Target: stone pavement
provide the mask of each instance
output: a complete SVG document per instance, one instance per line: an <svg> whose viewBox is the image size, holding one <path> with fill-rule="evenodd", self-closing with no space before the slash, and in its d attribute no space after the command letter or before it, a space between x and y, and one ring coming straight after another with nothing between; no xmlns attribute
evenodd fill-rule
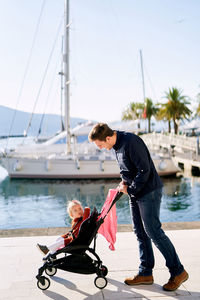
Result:
<svg viewBox="0 0 200 300"><path fill-rule="evenodd" d="M97 246L96 251L105 265L108 267L109 271L107 276L108 284L106 288L101 290L95 287L94 282L96 274L86 275L76 274L59 270L54 276L50 278L51 284L48 290L44 291L37 288L37 281L35 277L39 268L42 264L42 256L36 247L37 242L44 244L51 243L56 238L52 236L10 237L0 238L0 251L1 255L0 262L0 300L41 300L45 299L64 300L72 300L90 299L101 300L112 299L117 300L128 299L169 300L174 299L187 300L200 299L200 229L189 229L187 230L172 230L166 232L174 244L181 260L189 274L189 280L182 284L179 289L174 292L166 292L162 290L162 285L168 281L169 274L162 256L159 251L155 248L155 256L156 262L154 272L154 284L149 286L142 285L133 287L127 286L123 283L125 277L136 274L139 262L138 251L138 244L135 235L131 232L121 232L117 233L116 251L110 251L106 241L100 234L97 239Z"/></svg>

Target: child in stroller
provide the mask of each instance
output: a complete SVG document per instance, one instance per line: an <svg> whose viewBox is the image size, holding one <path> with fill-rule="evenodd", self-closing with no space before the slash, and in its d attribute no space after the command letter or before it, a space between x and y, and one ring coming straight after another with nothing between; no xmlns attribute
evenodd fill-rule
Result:
<svg viewBox="0 0 200 300"><path fill-rule="evenodd" d="M82 274L92 274L96 273L97 277L95 278L94 283L97 288L102 289L106 287L107 283L106 274L107 276L108 271L107 267L103 265L103 264L96 252L96 236L98 231L100 227L104 222L104 220L115 203L121 197L122 193L119 193L117 189L113 196L112 203L108 208L107 212L102 215L97 212L95 207L92 212L88 218L83 221L80 227L77 237L68 244L63 248L58 250L52 255L50 254L44 263L42 267L39 268L37 277L37 285L39 289L45 290L49 288L50 284L50 279L42 275L44 271L50 277L56 274L57 269ZM57 255L64 254L62 257L57 259ZM90 245L93 239L94 243L91 249Z"/></svg>
<svg viewBox="0 0 200 300"><path fill-rule="evenodd" d="M90 208L86 206L83 212L83 208L81 204L78 200L73 200L69 202L67 207L67 211L71 219L72 219L71 230L65 234L57 238L55 242L49 246L37 244L38 249L46 256L42 260L47 260L49 256L54 254L57 250L62 248L66 246L74 240L77 236L82 222L88 218L90 214Z"/></svg>

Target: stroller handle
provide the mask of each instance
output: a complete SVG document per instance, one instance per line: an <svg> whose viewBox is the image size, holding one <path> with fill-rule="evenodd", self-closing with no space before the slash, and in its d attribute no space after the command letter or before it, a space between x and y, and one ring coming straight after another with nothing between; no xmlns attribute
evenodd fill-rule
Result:
<svg viewBox="0 0 200 300"><path fill-rule="evenodd" d="M113 200L111 207L112 206L120 199L120 198L123 194L123 192L118 192Z"/></svg>
<svg viewBox="0 0 200 300"><path fill-rule="evenodd" d="M118 192L113 200L111 205L106 214L103 218L104 220L105 218L106 217L113 206L120 198L123 194L122 192Z"/></svg>

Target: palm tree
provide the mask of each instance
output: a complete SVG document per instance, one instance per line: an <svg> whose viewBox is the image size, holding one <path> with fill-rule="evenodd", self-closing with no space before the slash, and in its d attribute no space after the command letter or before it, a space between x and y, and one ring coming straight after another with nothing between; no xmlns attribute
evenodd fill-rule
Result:
<svg viewBox="0 0 200 300"><path fill-rule="evenodd" d="M187 101L188 97L183 95L182 94L182 90L180 90L174 87L173 87L167 92L165 92L165 98L167 98L167 103L163 104L162 105L161 111L159 113L158 112L159 118L162 114L164 118L168 120L169 124L172 119L174 126L174 131L176 135L178 132L178 122L183 118L190 116L191 112L191 110L186 106L191 102Z"/></svg>
<svg viewBox="0 0 200 300"><path fill-rule="evenodd" d="M196 112L196 113L200 118L200 92L197 96L198 106Z"/></svg>
<svg viewBox="0 0 200 300"><path fill-rule="evenodd" d="M197 115L200 116L200 102L197 108Z"/></svg>
<svg viewBox="0 0 200 300"><path fill-rule="evenodd" d="M122 116L122 120L136 120L141 118L142 113L144 109L144 104L139 102L131 102L127 108L123 111ZM138 123L138 130L140 127L140 123Z"/></svg>
<svg viewBox="0 0 200 300"><path fill-rule="evenodd" d="M160 107L157 113L156 118L158 120L163 120L168 122L168 131L170 134L171 130L171 123L172 115L171 108L168 102L164 104L159 103Z"/></svg>
<svg viewBox="0 0 200 300"><path fill-rule="evenodd" d="M145 105L144 112L145 116L148 120L148 133L152 132L151 131L151 117L156 115L158 111L158 107L154 105L152 100L150 98L146 98L145 101Z"/></svg>

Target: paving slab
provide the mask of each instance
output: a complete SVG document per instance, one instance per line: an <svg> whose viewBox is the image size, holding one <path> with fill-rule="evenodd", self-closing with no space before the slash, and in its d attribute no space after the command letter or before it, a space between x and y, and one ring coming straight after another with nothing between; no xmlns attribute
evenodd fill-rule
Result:
<svg viewBox="0 0 200 300"><path fill-rule="evenodd" d="M165 266L165 262L159 251L154 247L155 256L154 281L154 285L143 285L132 287L124 284L124 278L136 274L139 262L138 243L133 232L117 232L116 251L109 250L107 242L100 234L97 239L97 246L96 251L102 260L103 264L107 266L109 271L107 276L108 284L105 289L101 290L95 287L94 282L96 274L89 275L77 274L60 270L52 277L50 278L51 284L48 290L42 292L37 286L37 281L35 277L39 268L43 263L41 254L36 247L37 243L48 244L55 240L56 236L37 236L0 238L0 251L1 255L0 264L0 300L41 300L45 299L66 300L70 299L79 300L85 299L106 300L130 299L167 300L176 299L187 300L200 299L200 281L199 277L200 271L200 229L191 229L187 230L174 230L166 232L174 244L181 260L190 277L180 288L173 292L164 292L161 286L168 281L169 273Z"/></svg>

